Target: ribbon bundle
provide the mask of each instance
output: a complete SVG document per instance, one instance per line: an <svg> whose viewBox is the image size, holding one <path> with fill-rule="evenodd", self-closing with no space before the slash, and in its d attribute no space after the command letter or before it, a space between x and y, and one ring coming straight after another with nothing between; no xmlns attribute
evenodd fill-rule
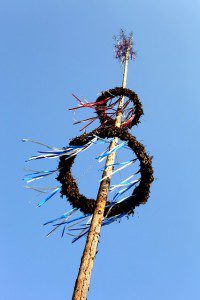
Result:
<svg viewBox="0 0 200 300"><path fill-rule="evenodd" d="M114 119L116 115L117 108L115 107L116 105L119 101L119 99L115 100L117 101L112 102L112 97L108 97L103 100L99 101L91 102L85 102L85 103L78 98L75 94L72 94L78 102L79 106L72 108L68 109L75 111L80 108L91 108L97 110L97 108L99 113L100 111L103 116L105 113ZM122 126L124 128L129 126L129 125L133 120L135 116L133 108L126 108L130 102L130 98L129 100L125 101L122 108L124 120L123 119ZM100 117L98 116L94 116L96 117L92 117L78 121L75 121L74 124L80 124L85 122L89 123L79 130L82 131L84 130L89 126L96 120ZM107 120L100 125L100 126L104 126L107 124Z"/></svg>
<svg viewBox="0 0 200 300"><path fill-rule="evenodd" d="M114 48L116 56L116 57L122 64L125 62L126 58L126 53L128 52L130 56L131 59L135 59L135 53L133 50L133 44L132 37L132 33L130 33L129 37L126 36L124 31L121 29L119 38L114 37L114 38L116 41L115 47Z"/></svg>

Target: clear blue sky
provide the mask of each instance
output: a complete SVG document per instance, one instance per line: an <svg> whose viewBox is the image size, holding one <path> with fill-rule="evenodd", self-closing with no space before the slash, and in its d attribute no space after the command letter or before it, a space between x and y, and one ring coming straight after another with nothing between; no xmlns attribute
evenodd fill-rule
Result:
<svg viewBox="0 0 200 300"><path fill-rule="evenodd" d="M200 45L199 36L200 14L200 2L196 0L143 1L135 0L97 1L37 0L21 1L2 0L0 7L0 49L1 115L0 119L1 141L1 221L0 248L1 265L0 284L0 300L44 300L71 299L72 292L85 240L72 244L69 236L61 240L58 234L48 239L44 236L48 230L40 226L43 222L65 211L67 205L63 199L56 198L40 209L35 208L38 198L35 194L22 189L25 159L36 152L37 147L19 142L22 137L34 138L56 146L65 146L70 139L80 134L78 127L72 125L73 117L66 109L76 103L71 95L72 91L93 101L100 91L120 85L121 79L120 66L114 58L112 37L122 27L134 32L135 49L138 53L136 61L130 64L128 79L128 86L138 93L143 103L145 114L139 127L132 130L138 139L145 144L150 154L154 155L153 161L156 180L153 185L150 199L146 205L138 208L134 218L106 227L102 233L91 284L89 299L164 300L178 300L199 299L200 244L199 235L200 222L199 213L200 206L199 191L199 153L200 149L199 132L199 95ZM90 180L82 178L81 183L85 194L95 194L98 186L89 184ZM91 164L90 158L86 157L86 163ZM89 176L97 176L91 172Z"/></svg>

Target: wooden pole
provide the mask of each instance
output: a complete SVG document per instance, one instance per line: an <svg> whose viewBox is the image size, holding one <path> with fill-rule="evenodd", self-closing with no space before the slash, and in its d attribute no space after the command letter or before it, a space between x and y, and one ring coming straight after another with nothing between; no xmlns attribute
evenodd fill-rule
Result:
<svg viewBox="0 0 200 300"><path fill-rule="evenodd" d="M101 182L98 193L96 204L96 206L91 223L84 250L81 261L78 275L76 281L72 298L72 300L86 300L91 278L93 266L98 244L103 217L109 190L110 182L110 175L113 169L113 165L115 160L116 152L112 152L107 158L104 171L101 178L106 177ZM122 120L122 109L124 102L124 96L122 96L119 101L119 103L116 115L115 126L120 127ZM126 87L128 67L129 55L129 51L127 51L125 57L122 87ZM118 138L116 136L110 144L109 149L110 151L116 146L118 142Z"/></svg>

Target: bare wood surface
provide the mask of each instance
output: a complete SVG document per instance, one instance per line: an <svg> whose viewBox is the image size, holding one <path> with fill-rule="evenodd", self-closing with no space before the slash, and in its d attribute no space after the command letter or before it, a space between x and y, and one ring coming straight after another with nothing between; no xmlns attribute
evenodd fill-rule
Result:
<svg viewBox="0 0 200 300"><path fill-rule="evenodd" d="M76 281L72 298L72 300L86 300L91 278L93 266L98 244L104 213L110 185L110 175L112 172L116 154L117 153L113 152L107 158L104 171L101 178L106 178L101 181L97 197L96 206L91 223L85 246L81 261L78 275ZM122 96L119 101L119 103L116 115L115 126L120 127L122 122L122 109L124 102L124 96ZM128 64L129 58L129 52L127 52L125 61L124 65L124 69L122 85L125 89L127 81ZM118 143L118 139L116 136L110 144L109 150L112 150Z"/></svg>

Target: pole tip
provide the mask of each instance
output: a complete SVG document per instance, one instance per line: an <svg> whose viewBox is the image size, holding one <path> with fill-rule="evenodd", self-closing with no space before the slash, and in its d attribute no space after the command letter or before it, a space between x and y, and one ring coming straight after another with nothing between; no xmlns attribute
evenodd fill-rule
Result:
<svg viewBox="0 0 200 300"><path fill-rule="evenodd" d="M136 54L133 49L133 34L131 31L129 35L126 34L125 30L121 29L119 34L118 36L114 36L115 43L114 46L115 56L123 65L127 59L135 59L135 54Z"/></svg>

